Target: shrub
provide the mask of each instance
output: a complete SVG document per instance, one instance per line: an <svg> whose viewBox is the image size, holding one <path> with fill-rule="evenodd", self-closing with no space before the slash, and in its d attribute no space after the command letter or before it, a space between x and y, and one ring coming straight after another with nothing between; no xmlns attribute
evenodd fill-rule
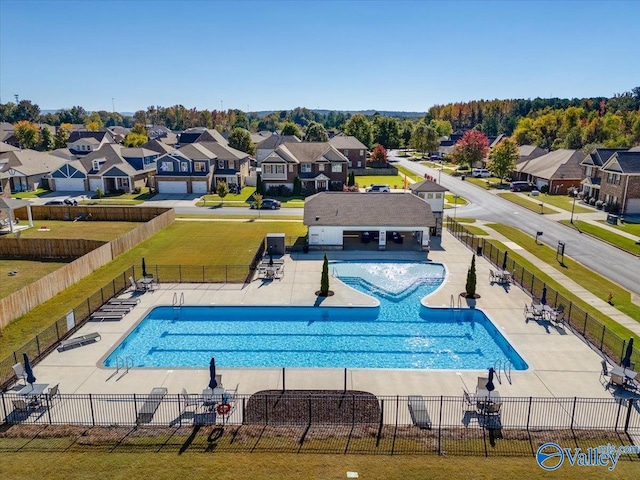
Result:
<svg viewBox="0 0 640 480"><path fill-rule="evenodd" d="M328 259L326 253L324 255L322 271L321 278L321 285L320 292L322 296L328 296L329 290L329 282Z"/></svg>
<svg viewBox="0 0 640 480"><path fill-rule="evenodd" d="M301 182L299 176L296 176L294 180L293 187L293 195L295 196L299 196L301 192Z"/></svg>
<svg viewBox="0 0 640 480"><path fill-rule="evenodd" d="M356 185L352 186L344 185L343 188L343 192L359 192L359 188Z"/></svg>
<svg viewBox="0 0 640 480"><path fill-rule="evenodd" d="M466 296L470 298L474 298L476 291L476 285L477 281L476 277L475 260L475 255L473 255L471 264L469 269L467 273L466 286Z"/></svg>
<svg viewBox="0 0 640 480"><path fill-rule="evenodd" d="M603 204L604 204L602 200L599 200L595 202L595 204L596 208L600 210L601 209L603 208Z"/></svg>
<svg viewBox="0 0 640 480"><path fill-rule="evenodd" d="M590 197L589 199L589 203L592 207L593 206L596 204L596 200L595 197Z"/></svg>
<svg viewBox="0 0 640 480"><path fill-rule="evenodd" d="M292 192L287 186L283 185L278 185L274 186L270 186L267 190L267 193L266 191L267 196L272 196L287 197L291 196Z"/></svg>
<svg viewBox="0 0 640 480"><path fill-rule="evenodd" d="M540 192L544 194L548 194L549 192L549 185L542 185L540 188Z"/></svg>
<svg viewBox="0 0 640 480"><path fill-rule="evenodd" d="M141 187L136 187L133 189L133 193L136 194L140 194L141 192Z"/></svg>

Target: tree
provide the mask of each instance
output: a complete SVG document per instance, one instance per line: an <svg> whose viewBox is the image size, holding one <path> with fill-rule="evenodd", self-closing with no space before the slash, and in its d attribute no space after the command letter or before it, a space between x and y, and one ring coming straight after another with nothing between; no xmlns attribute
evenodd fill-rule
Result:
<svg viewBox="0 0 640 480"><path fill-rule="evenodd" d="M238 127L233 130L229 135L228 140L229 146L236 149L251 155L255 155L255 146L251 140L251 136L247 130Z"/></svg>
<svg viewBox="0 0 640 480"><path fill-rule="evenodd" d="M258 216L260 217L260 211L262 206L263 196L262 194L256 192L253 196L254 201L254 205L258 212Z"/></svg>
<svg viewBox="0 0 640 480"><path fill-rule="evenodd" d="M382 145L389 149L394 149L399 147L400 143L400 135L398 123L395 119L388 117L376 116L374 120L374 142Z"/></svg>
<svg viewBox="0 0 640 480"><path fill-rule="evenodd" d="M326 130L322 124L313 121L307 126L305 138L304 140L308 142L327 142L329 138Z"/></svg>
<svg viewBox="0 0 640 480"><path fill-rule="evenodd" d="M48 127L42 126L40 130L39 150L44 151L51 151L54 147L54 139L52 134Z"/></svg>
<svg viewBox="0 0 640 480"><path fill-rule="evenodd" d="M256 184L256 193L262 195L264 195L265 191L265 188L260 174L257 175Z"/></svg>
<svg viewBox="0 0 640 480"><path fill-rule="evenodd" d="M371 124L363 114L356 114L347 121L344 128L345 133L356 138L368 148L370 148L373 142L373 129Z"/></svg>
<svg viewBox="0 0 640 480"><path fill-rule="evenodd" d="M105 193L103 189L99 187L96 190L96 194L100 200L101 199L104 197Z"/></svg>
<svg viewBox="0 0 640 480"><path fill-rule="evenodd" d="M59 148L67 148L67 142L69 138L72 127L70 124L64 123L58 127L54 136L54 148L58 149Z"/></svg>
<svg viewBox="0 0 640 480"><path fill-rule="evenodd" d="M410 147L410 143L414 128L414 124L408 121L403 123L402 128L401 135L403 146L406 150Z"/></svg>
<svg viewBox="0 0 640 480"><path fill-rule="evenodd" d="M87 129L91 131L95 131L99 130L105 126L98 112L94 112L86 118L84 123Z"/></svg>
<svg viewBox="0 0 640 480"><path fill-rule="evenodd" d="M33 123L26 120L22 120L24 121L20 121L14 125L14 134L17 139L19 143L21 148L30 149L34 148L38 144L39 140L39 130L37 125Z"/></svg>
<svg viewBox="0 0 640 480"><path fill-rule="evenodd" d="M466 292L466 298L474 298L476 293L476 283L477 281L476 276L475 259L475 255L473 255L470 267L467 272L466 287L465 286Z"/></svg>
<svg viewBox="0 0 640 480"><path fill-rule="evenodd" d="M495 175L499 177L501 184L514 169L519 156L519 151L515 141L509 138L504 138L498 145L491 150L487 167Z"/></svg>
<svg viewBox="0 0 640 480"><path fill-rule="evenodd" d="M452 155L453 162L458 165L466 165L472 167L486 157L489 150L489 142L486 136L482 133L476 130L469 130L464 135L455 145Z"/></svg>
<svg viewBox="0 0 640 480"><path fill-rule="evenodd" d="M355 186L355 173L354 171L350 171L348 177L347 185L350 186Z"/></svg>
<svg viewBox="0 0 640 480"><path fill-rule="evenodd" d="M381 164L385 164L387 161L387 152L383 145L377 145L373 151L370 158L371 163Z"/></svg>
<svg viewBox="0 0 640 480"><path fill-rule="evenodd" d="M437 132L440 137L449 137L453 133L453 129L451 123L447 120L431 120L429 123L430 126L436 129Z"/></svg>
<svg viewBox="0 0 640 480"><path fill-rule="evenodd" d="M328 259L326 253L324 255L322 271L321 277L321 281L320 296L325 297L329 295L329 278Z"/></svg>
<svg viewBox="0 0 640 480"><path fill-rule="evenodd" d="M123 144L127 147L137 147L144 144L148 142L148 137L146 127L140 123L136 123L129 133L125 137Z"/></svg>
<svg viewBox="0 0 640 480"><path fill-rule="evenodd" d="M423 122L419 122L414 128L410 143L411 147L412 148L422 153L437 151L439 146L439 138L438 133L434 127L423 124Z"/></svg>
<svg viewBox="0 0 640 480"><path fill-rule="evenodd" d="M292 122L285 122L280 133L284 136L295 136L301 139L302 138L302 134L300 130L296 124Z"/></svg>
<svg viewBox="0 0 640 480"><path fill-rule="evenodd" d="M229 188L226 182L222 181L218 181L217 183L216 192L223 202L221 202L223 205L224 199L229 193Z"/></svg>
<svg viewBox="0 0 640 480"><path fill-rule="evenodd" d="M40 119L40 107L28 100L21 100L16 106L13 112L13 121L16 122L21 121L38 122Z"/></svg>
<svg viewBox="0 0 640 480"><path fill-rule="evenodd" d="M298 175L294 178L293 187L293 195L296 196L300 196L301 194L301 181Z"/></svg>

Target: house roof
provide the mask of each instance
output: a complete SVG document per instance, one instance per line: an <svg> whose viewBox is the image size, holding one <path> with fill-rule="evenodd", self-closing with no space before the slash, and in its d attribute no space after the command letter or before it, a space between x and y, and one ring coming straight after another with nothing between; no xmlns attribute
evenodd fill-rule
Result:
<svg viewBox="0 0 640 480"><path fill-rule="evenodd" d="M92 138L101 143L107 135L107 141L113 141L112 137L110 132L106 131L81 131L73 130L70 134L67 144L74 143L81 139Z"/></svg>
<svg viewBox="0 0 640 480"><path fill-rule="evenodd" d="M554 179L582 179L582 171L579 163L584 159L584 154L577 150L565 149L559 149L536 158L518 163L515 168L515 171L528 174L536 177L549 180Z"/></svg>
<svg viewBox="0 0 640 480"><path fill-rule="evenodd" d="M45 153L27 149L1 153L0 158L7 160L7 164L3 167L3 171L7 171L12 168L27 176L49 173L59 168L67 162L59 157Z"/></svg>
<svg viewBox="0 0 640 480"><path fill-rule="evenodd" d="M541 147L534 145L523 145L519 146L518 145L519 157L516 162L518 163L536 158L546 154L547 150L541 148Z"/></svg>
<svg viewBox="0 0 640 480"><path fill-rule="evenodd" d="M194 127L186 130L180 134L178 142L180 145L197 142L216 142L224 145L228 145L228 141L217 130L200 127Z"/></svg>
<svg viewBox="0 0 640 480"><path fill-rule="evenodd" d="M0 198L0 210L13 210L21 208L30 205L30 203L26 201L18 199L4 198Z"/></svg>
<svg viewBox="0 0 640 480"><path fill-rule="evenodd" d="M602 171L621 173L629 175L640 175L640 151L636 152L624 151L620 151L613 154L609 159L602 167Z"/></svg>
<svg viewBox="0 0 640 480"><path fill-rule="evenodd" d="M640 152L640 145L638 146L633 147L628 150L630 152Z"/></svg>
<svg viewBox="0 0 640 480"><path fill-rule="evenodd" d="M50 154L64 159L68 161L73 160L76 158L74 154L67 148L60 148L50 152Z"/></svg>
<svg viewBox="0 0 640 480"><path fill-rule="evenodd" d="M286 143L279 146L275 152L287 160L296 163L336 162L348 162L347 158L328 142L302 142L298 143Z"/></svg>
<svg viewBox="0 0 640 480"><path fill-rule="evenodd" d="M101 167L98 172L93 172L93 174L102 174L107 170L114 165L126 164L130 166L131 172L138 173L144 170L135 170L125 159L122 154L122 150L129 150L118 144L104 144L101 148L90 153L79 160L84 171L89 172L93 171L93 160L104 160L104 163ZM150 165L147 170L155 170L155 165ZM137 158L135 157L127 157L130 158Z"/></svg>
<svg viewBox="0 0 640 480"><path fill-rule="evenodd" d="M329 140L329 143L338 149L345 150L343 149L363 150L367 151L367 147L355 137L351 136L343 135L337 135Z"/></svg>
<svg viewBox="0 0 640 480"><path fill-rule="evenodd" d="M445 192L449 190L435 182L428 180L423 181L408 185L408 188L413 192L419 193L426 192L424 193L431 192Z"/></svg>
<svg viewBox="0 0 640 480"><path fill-rule="evenodd" d="M137 147L133 148L122 148L120 152L123 158L142 158L152 156L157 156L158 152L148 149L141 147Z"/></svg>
<svg viewBox="0 0 640 480"><path fill-rule="evenodd" d="M19 150L19 148L9 144L2 142L0 142L0 153L4 153L5 152Z"/></svg>
<svg viewBox="0 0 640 480"><path fill-rule="evenodd" d="M107 129L113 133L113 134L125 136L131 132L131 129L126 127L116 125L116 126L107 127L109 128Z"/></svg>
<svg viewBox="0 0 640 480"><path fill-rule="evenodd" d="M180 152L184 155L192 160L211 160L216 158L216 155L200 143L191 143L180 148Z"/></svg>
<svg viewBox="0 0 640 480"><path fill-rule="evenodd" d="M288 135L284 136L276 134L274 134L267 137L263 137L261 142L257 143L255 148L262 150L267 149L271 150L275 150L278 146L284 143L300 143L301 141L299 138L293 135Z"/></svg>
<svg viewBox="0 0 640 480"><path fill-rule="evenodd" d="M611 157L615 153L619 151L624 151L627 149L609 148L596 148L594 151L587 155L581 163L581 165L590 166L602 167Z"/></svg>
<svg viewBox="0 0 640 480"><path fill-rule="evenodd" d="M143 148L154 151L160 154L164 154L175 150L175 148L157 139L153 139L142 145L141 144L141 148Z"/></svg>
<svg viewBox="0 0 640 480"><path fill-rule="evenodd" d="M233 148L227 145L222 144L214 142L202 142L204 143L197 142L205 148L214 154L218 160L240 160L244 159L249 158L249 154Z"/></svg>
<svg viewBox="0 0 640 480"><path fill-rule="evenodd" d="M429 204L415 195L408 193L394 193L378 194L339 192L322 192L307 198L305 202L303 223L307 226L379 226L402 227L424 227L435 226L436 222Z"/></svg>

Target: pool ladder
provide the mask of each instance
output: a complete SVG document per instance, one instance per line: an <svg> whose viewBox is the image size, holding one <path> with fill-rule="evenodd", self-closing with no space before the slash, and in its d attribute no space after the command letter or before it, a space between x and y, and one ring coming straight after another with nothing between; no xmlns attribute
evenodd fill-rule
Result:
<svg viewBox="0 0 640 480"><path fill-rule="evenodd" d="M501 376L503 372L509 384L512 384L511 375L512 366L512 362L508 359L503 359L505 360L499 358L495 361L494 366L494 370L497 378L500 384L502 384Z"/></svg>
<svg viewBox="0 0 640 480"><path fill-rule="evenodd" d="M173 305L174 310L178 309L179 311L180 307L184 304L184 292L181 292L180 296L179 298L177 292L174 292L172 305Z"/></svg>
<svg viewBox="0 0 640 480"><path fill-rule="evenodd" d="M120 357L121 356L116 356L116 373L118 373L121 369L125 370L125 373L128 373L129 369L134 366L133 365L133 361L131 357L132 356L126 355L128 356Z"/></svg>

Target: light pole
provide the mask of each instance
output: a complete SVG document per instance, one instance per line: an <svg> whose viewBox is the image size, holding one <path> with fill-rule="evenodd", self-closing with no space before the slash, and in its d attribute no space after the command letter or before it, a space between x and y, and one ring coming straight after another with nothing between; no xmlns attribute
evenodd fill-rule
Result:
<svg viewBox="0 0 640 480"><path fill-rule="evenodd" d="M458 195L454 195L454 223L456 219L457 207L457 203Z"/></svg>
<svg viewBox="0 0 640 480"><path fill-rule="evenodd" d="M573 201L571 215L570 223L573 224L573 220L575 207L576 197L576 191L574 190L572 191Z"/></svg>
<svg viewBox="0 0 640 480"><path fill-rule="evenodd" d="M438 184L440 184L441 175L442 171L442 167L438 169L439 174L438 175Z"/></svg>

